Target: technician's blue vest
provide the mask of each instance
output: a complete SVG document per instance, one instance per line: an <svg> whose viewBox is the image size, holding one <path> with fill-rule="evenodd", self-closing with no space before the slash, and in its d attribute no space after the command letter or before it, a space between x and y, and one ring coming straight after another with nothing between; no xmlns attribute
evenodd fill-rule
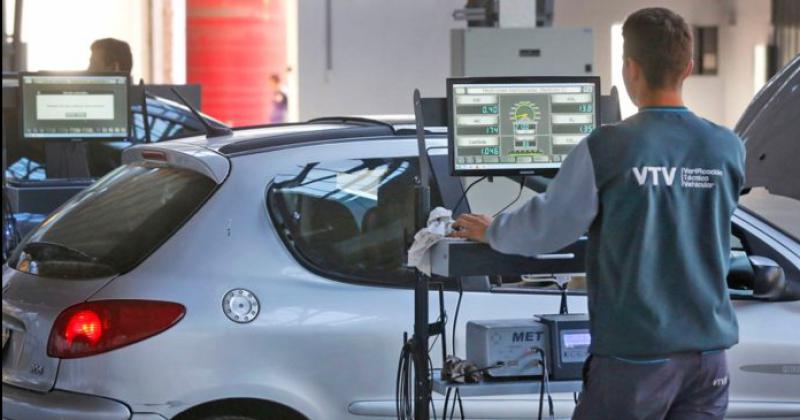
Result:
<svg viewBox="0 0 800 420"><path fill-rule="evenodd" d="M744 149L741 140L730 131L698 117L685 108L646 108L621 123L597 129L587 140L593 164L600 208L589 232L587 275L589 308L593 334L591 350L593 354L627 356L652 356L687 351L703 351L728 348L738 342L738 327L726 284L730 255L731 219L744 179Z"/></svg>

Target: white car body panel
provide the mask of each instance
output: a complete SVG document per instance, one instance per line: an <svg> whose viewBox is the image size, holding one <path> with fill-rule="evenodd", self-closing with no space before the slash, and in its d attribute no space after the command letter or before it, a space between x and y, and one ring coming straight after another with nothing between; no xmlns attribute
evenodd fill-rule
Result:
<svg viewBox="0 0 800 420"><path fill-rule="evenodd" d="M120 277L93 296L92 300L118 298L158 299L185 303L187 310L185 318L168 332L128 347L92 357L62 361L56 388L126 401L134 412L156 412L168 417L207 401L236 397L260 398L283 403L314 419L389 418L395 416L394 377L403 332L412 330L413 290L347 284L321 277L300 266L278 237L266 210L265 189L274 176L322 155L327 160L375 157L414 156L417 147L412 140L371 140L361 148L331 144L293 148L233 158L229 178L211 199L187 224L133 272ZM760 359L767 363L800 363L800 339L790 318L800 319L800 303L736 302L742 330L742 342L730 351L732 390L730 418L753 418L757 414L768 416L800 416L800 376L774 375L742 372L734 367ZM469 319L515 318L558 311L560 296L549 294L529 295L465 292L458 328L457 353L464 356L464 327ZM510 397L503 396L465 399L465 411L469 418L526 418L536 411L538 395ZM235 287L253 291L261 302L261 314L250 324L234 324L223 315L221 303L224 294ZM568 418L574 406L571 394L556 395L557 416ZM582 296L569 298L571 312L586 312L586 299ZM446 292L447 313L455 311L456 293ZM777 315L786 322L763 328L764 319ZM431 318L438 312L436 293L431 293ZM431 354L439 355L438 345Z"/></svg>

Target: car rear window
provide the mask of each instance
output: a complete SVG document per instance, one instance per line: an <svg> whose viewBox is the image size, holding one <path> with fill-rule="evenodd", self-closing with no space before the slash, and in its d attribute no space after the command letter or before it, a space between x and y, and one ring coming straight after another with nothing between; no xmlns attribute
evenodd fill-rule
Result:
<svg viewBox="0 0 800 420"><path fill-rule="evenodd" d="M405 266L406 250L415 233L414 219L415 187L418 174L418 159L414 157L358 159L318 162L298 166L276 178L268 193L268 209L284 242L301 263L314 271L331 278L348 282L406 287L413 284L415 271ZM432 206L442 206L442 198L434 182L431 191Z"/></svg>
<svg viewBox="0 0 800 420"><path fill-rule="evenodd" d="M11 265L19 270L47 277L70 279L94 278L128 272L166 241L205 201L213 193L216 183L202 174L179 168L156 166L143 162L137 162L116 169L66 203L51 215L20 244L11 260Z"/></svg>

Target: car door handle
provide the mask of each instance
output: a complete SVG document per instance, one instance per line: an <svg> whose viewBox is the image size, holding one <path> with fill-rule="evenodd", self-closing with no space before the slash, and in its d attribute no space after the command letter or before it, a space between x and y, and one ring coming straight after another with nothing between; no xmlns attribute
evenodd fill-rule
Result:
<svg viewBox="0 0 800 420"><path fill-rule="evenodd" d="M557 254L540 254L535 256L534 258L544 260L570 259L574 259L576 254L572 253L559 253Z"/></svg>

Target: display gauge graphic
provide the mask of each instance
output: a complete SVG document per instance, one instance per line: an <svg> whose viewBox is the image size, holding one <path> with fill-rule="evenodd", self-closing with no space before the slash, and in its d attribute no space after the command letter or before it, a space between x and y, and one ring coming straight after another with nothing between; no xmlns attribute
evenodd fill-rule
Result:
<svg viewBox="0 0 800 420"><path fill-rule="evenodd" d="M530 101L519 101L512 106L510 110L510 118L513 125L514 146L513 151L517 153L534 153L538 152L536 140L537 127L542 116L541 110L539 109L538 105Z"/></svg>
<svg viewBox="0 0 800 420"><path fill-rule="evenodd" d="M598 119L599 81L598 77L512 77L508 78L466 78L448 79L447 106L448 118L448 152L453 176L465 176L495 174L508 176L520 174L553 177L570 151L589 133L593 130Z"/></svg>

